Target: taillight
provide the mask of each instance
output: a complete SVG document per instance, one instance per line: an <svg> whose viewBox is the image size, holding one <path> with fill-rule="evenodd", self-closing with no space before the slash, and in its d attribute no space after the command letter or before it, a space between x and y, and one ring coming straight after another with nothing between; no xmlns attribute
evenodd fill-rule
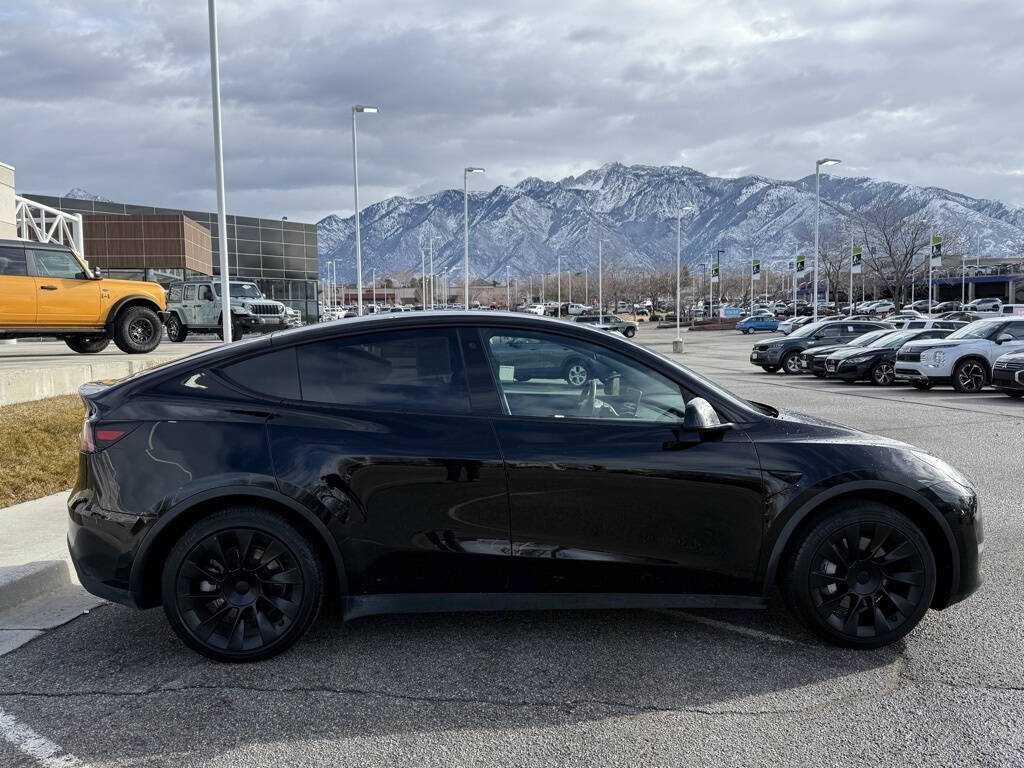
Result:
<svg viewBox="0 0 1024 768"><path fill-rule="evenodd" d="M138 424L98 424L88 419L84 419L82 428L80 450L86 453L94 453L106 449L131 432Z"/></svg>

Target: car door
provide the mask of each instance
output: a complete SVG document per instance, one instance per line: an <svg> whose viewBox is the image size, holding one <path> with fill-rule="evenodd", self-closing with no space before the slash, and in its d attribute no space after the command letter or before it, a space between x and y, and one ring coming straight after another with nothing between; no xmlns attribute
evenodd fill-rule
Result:
<svg viewBox="0 0 1024 768"><path fill-rule="evenodd" d="M196 284L185 284L182 289L182 301L181 305L185 318L186 324L190 326L198 326L195 306Z"/></svg>
<svg viewBox="0 0 1024 768"><path fill-rule="evenodd" d="M1002 355L1024 349L1024 321L1012 321L1004 324L990 336L993 342L1005 335L1011 336L1010 340L988 345L986 352L990 365Z"/></svg>
<svg viewBox="0 0 1024 768"><path fill-rule="evenodd" d="M195 322L197 326L204 327L211 327L218 324L219 308L215 299L214 291L211 285L204 283L196 285L195 315L196 319Z"/></svg>
<svg viewBox="0 0 1024 768"><path fill-rule="evenodd" d="M5 328L34 325L36 321L37 291L34 278L30 275L24 246L19 245L0 245L0 327Z"/></svg>
<svg viewBox="0 0 1024 768"><path fill-rule="evenodd" d="M102 325L105 318L101 299L102 281L90 279L84 268L71 252L63 249L26 247L26 256L34 269L36 293L36 325L50 327L94 327Z"/></svg>
<svg viewBox="0 0 1024 768"><path fill-rule="evenodd" d="M492 419L508 473L512 548L512 590L519 592L598 592L748 594L752 591L763 526L762 484L756 451L741 429L709 441L680 429L689 393L676 382L610 346L546 331L522 330L516 336L561 344L581 358L596 360L593 376L581 387L559 378L518 381L515 369L492 360L492 372L500 390L503 413ZM489 352L493 339L508 338L509 329L482 329L481 344Z"/></svg>
<svg viewBox="0 0 1024 768"><path fill-rule="evenodd" d="M497 441L486 414L473 414L466 372L455 329L421 328L339 335L297 346L294 360L299 372L300 397L287 401L267 427L275 468L282 491L297 498L311 497L334 512L330 526L339 539L342 556L349 571L349 588L354 595L407 593L496 592L507 588L510 544L506 477Z"/></svg>

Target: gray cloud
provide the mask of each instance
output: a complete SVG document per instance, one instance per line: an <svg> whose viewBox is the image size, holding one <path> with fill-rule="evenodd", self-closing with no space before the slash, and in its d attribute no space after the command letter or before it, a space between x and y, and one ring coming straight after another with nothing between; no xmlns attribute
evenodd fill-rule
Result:
<svg viewBox="0 0 1024 768"><path fill-rule="evenodd" d="M1024 53L1018 41L1024 6L992 0L967 4L865 1L821 3L805 0L770 5L746 0L683 3L675 0L642 3L520 0L507 4L420 1L221 2L222 86L229 207L240 213L314 219L331 212L351 213L350 104L380 103L381 115L360 118L360 189L366 204L393 194L415 195L461 185L461 167L476 163L489 169L476 188L515 183L527 176L555 178L615 160L627 163L686 164L706 172L796 178L812 172L814 158L827 154L843 158L842 172L954 189L972 195L1024 204L1024 151L1017 140L1024 111L1017 98ZM191 207L214 206L205 4L23 0L0 12L0 66L6 86L0 90L0 160L17 165L19 189L56 192L78 185L110 198Z"/></svg>

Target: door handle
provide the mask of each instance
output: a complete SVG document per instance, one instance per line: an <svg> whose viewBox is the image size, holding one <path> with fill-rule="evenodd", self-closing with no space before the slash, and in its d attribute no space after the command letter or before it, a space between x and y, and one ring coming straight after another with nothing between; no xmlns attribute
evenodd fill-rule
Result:
<svg viewBox="0 0 1024 768"><path fill-rule="evenodd" d="M57 290L57 286L55 285L41 285L39 289L44 290L52 291Z"/></svg>

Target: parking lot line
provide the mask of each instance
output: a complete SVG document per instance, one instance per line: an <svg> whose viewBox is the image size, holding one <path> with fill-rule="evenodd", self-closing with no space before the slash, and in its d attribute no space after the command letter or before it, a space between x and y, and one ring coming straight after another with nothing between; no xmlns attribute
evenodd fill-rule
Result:
<svg viewBox="0 0 1024 768"><path fill-rule="evenodd" d="M723 621L695 615L684 611L676 610L664 610L663 613L714 628L724 630L756 639L793 645L803 645L798 641L779 635L738 625Z"/></svg>
<svg viewBox="0 0 1024 768"><path fill-rule="evenodd" d="M34 760L45 768L87 768L86 764L48 739L40 735L0 708L0 735L21 752Z"/></svg>

